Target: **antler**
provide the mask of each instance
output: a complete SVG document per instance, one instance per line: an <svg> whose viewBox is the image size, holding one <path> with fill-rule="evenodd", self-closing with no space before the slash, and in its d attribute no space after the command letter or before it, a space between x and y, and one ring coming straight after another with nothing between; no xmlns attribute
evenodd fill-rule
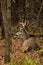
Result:
<svg viewBox="0 0 43 65"><path fill-rule="evenodd" d="M23 21L18 23L23 26L23 29L26 25L26 20L24 23Z"/></svg>
<svg viewBox="0 0 43 65"><path fill-rule="evenodd" d="M19 22L20 25L22 25L22 27L19 27L21 31L22 29L23 31L26 35L28 38L28 33L29 35L27 28L28 24L29 26L29 21L24 20L26 21L24 23L22 19L22 22Z"/></svg>

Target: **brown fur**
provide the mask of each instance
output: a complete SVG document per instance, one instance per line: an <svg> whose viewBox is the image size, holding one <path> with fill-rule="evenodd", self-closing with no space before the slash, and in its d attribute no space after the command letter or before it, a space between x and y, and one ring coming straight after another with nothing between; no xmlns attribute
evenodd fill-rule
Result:
<svg viewBox="0 0 43 65"><path fill-rule="evenodd" d="M24 42L22 46L22 50L23 52L28 50L27 49L31 46L31 48L35 48L35 44L37 46L36 49L38 46L38 44L36 44L36 38L34 37L32 37L28 39L24 41Z"/></svg>

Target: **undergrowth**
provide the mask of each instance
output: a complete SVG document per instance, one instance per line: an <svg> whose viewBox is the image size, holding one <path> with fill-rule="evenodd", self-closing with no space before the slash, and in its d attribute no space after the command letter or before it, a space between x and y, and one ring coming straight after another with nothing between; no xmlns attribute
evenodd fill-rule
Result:
<svg viewBox="0 0 43 65"><path fill-rule="evenodd" d="M36 60L30 59L32 58L25 57L21 59L14 58L9 64L10 65L41 65L40 62L39 62Z"/></svg>

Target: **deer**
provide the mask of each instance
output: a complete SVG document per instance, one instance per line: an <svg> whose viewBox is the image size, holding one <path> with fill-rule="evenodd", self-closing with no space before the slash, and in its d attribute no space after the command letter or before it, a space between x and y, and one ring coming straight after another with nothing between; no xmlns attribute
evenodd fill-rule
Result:
<svg viewBox="0 0 43 65"><path fill-rule="evenodd" d="M26 21L25 22L19 22L20 25L22 25L22 28L21 28L23 31L24 35L23 35L24 37L23 38L24 38L24 41L22 45L22 52L33 51L33 50L39 50L40 48L36 40L37 37L33 35L30 35L30 37L28 37L29 36L27 31L25 27L29 25L29 22L27 23ZM21 32L22 33L22 32ZM25 35L25 36L24 36Z"/></svg>

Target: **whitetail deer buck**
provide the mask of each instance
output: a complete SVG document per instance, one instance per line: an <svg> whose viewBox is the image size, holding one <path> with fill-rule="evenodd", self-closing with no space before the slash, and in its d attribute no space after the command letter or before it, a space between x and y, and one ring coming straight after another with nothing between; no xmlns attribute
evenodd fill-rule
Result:
<svg viewBox="0 0 43 65"><path fill-rule="evenodd" d="M20 32L16 33L20 36L22 36L22 37L24 40L24 42L22 46L22 52L24 52L28 50L28 51L33 50L35 50L40 49L40 48L37 42L36 41L36 37L33 35L32 37L28 38L29 35L27 35L28 33L25 27L26 26L27 26L26 20L25 23L21 22L18 23L23 26L22 27L21 29L20 27ZM29 24L29 23L28 22L28 24ZM20 34L21 34L22 35L20 35Z"/></svg>

